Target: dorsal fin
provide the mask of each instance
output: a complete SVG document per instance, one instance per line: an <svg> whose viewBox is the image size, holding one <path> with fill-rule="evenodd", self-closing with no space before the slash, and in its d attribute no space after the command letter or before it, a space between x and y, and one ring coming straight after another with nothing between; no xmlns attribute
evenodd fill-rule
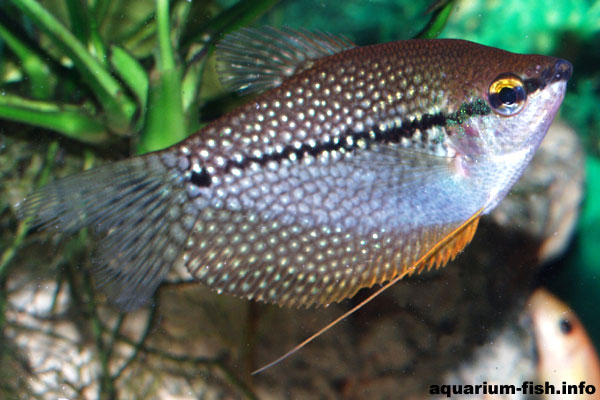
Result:
<svg viewBox="0 0 600 400"><path fill-rule="evenodd" d="M223 40L217 45L217 68L221 82L229 89L245 93L262 91L279 86L284 80L298 72L310 67L311 61L349 49L357 46L347 39L322 32L310 32L303 29L299 30L288 28L278 29L271 27L261 28L243 28L225 36Z"/></svg>

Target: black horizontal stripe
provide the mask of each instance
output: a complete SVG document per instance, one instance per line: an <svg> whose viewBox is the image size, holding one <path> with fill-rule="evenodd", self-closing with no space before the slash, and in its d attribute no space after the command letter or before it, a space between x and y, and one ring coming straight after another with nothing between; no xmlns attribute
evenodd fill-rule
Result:
<svg viewBox="0 0 600 400"><path fill-rule="evenodd" d="M211 181L211 177L210 174L205 170L207 169L203 169L199 172L193 171L190 177L190 181L195 185L201 187L206 187L210 186Z"/></svg>
<svg viewBox="0 0 600 400"><path fill-rule="evenodd" d="M265 153L259 157L249 155L241 160L228 160L224 168L228 174L233 168L244 169L253 163L264 165L272 161L279 162L294 155L298 160L308 155L315 157L325 152L338 151L350 151L356 149L361 141L369 143L399 143L402 138L411 138L417 130L423 132L434 127L462 124L466 119L474 115L486 115L492 111L485 101L479 99L471 103L464 103L457 112L446 114L442 113L430 114L423 114L421 118L411 121L402 121L401 126L381 131L378 127L371 127L368 131L350 132L340 135L327 142L318 143L313 146L303 143L299 148L291 145L286 145L281 152L269 154ZM201 173L192 172L191 182L199 186L205 187L210 186L210 176L204 168Z"/></svg>

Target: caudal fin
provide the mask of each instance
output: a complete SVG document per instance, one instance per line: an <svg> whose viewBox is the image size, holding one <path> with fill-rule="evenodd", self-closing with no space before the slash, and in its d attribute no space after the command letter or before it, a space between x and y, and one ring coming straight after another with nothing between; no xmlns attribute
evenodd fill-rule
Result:
<svg viewBox="0 0 600 400"><path fill-rule="evenodd" d="M105 287L110 299L125 310L137 309L148 300L178 257L193 225L193 219L185 218L185 195L181 173L165 165L158 153L106 165L64 178L39 189L17 205L19 218L30 218L33 225L39 225L44 229L54 229L66 232L74 232L86 226L91 227L100 238L98 257L94 261L94 271L97 283Z"/></svg>

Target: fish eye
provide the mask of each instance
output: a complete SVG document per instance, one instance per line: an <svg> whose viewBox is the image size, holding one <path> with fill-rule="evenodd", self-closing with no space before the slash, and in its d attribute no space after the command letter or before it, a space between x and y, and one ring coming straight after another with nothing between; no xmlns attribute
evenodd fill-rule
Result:
<svg viewBox="0 0 600 400"><path fill-rule="evenodd" d="M497 114L504 116L511 116L516 114L522 109L525 104L527 97L523 81L519 78L511 74L504 74L497 77L490 86L488 92L488 100L491 107Z"/></svg>

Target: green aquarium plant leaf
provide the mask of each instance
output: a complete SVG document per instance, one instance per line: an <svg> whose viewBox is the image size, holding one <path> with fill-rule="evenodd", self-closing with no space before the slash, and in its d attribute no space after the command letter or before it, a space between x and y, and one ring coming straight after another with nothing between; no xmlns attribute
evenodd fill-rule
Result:
<svg viewBox="0 0 600 400"><path fill-rule="evenodd" d="M9 30L3 23L2 18L0 18L0 40L4 42L13 52L19 58L22 67L29 81L29 86L31 97L38 99L48 99L52 93L52 83L50 67L44 61L37 51L33 48L25 41Z"/></svg>
<svg viewBox="0 0 600 400"><path fill-rule="evenodd" d="M184 74L182 85L182 100L184 111L186 114L188 122L188 131L192 132L199 129L199 117L198 112L199 108L201 83L207 62L207 57L203 56L207 53L201 51L206 48L204 47L195 54L199 54L199 57L196 57L188 64Z"/></svg>
<svg viewBox="0 0 600 400"><path fill-rule="evenodd" d="M65 0L68 13L71 32L85 45L90 48L100 62L104 62L106 58L106 46L99 32L97 19L92 15L92 11L87 2L80 0Z"/></svg>
<svg viewBox="0 0 600 400"><path fill-rule="evenodd" d="M83 43L88 43L90 34L90 20L86 4L85 2L78 0L66 0L65 3L67 10L69 19L70 29L74 36Z"/></svg>
<svg viewBox="0 0 600 400"><path fill-rule="evenodd" d="M91 13L91 9L87 6L85 6L86 2L81 2L85 5L81 7L85 13L85 19L88 23L88 27L89 33L88 42L89 46L92 50L99 61L106 63L107 55L107 46L102 37L99 31L99 23L97 19L93 18ZM78 0L69 0L74 1L79 2Z"/></svg>
<svg viewBox="0 0 600 400"><path fill-rule="evenodd" d="M182 35L184 31L187 24L191 17L191 13L193 5L193 2L183 1L178 2L174 2L171 13L171 25L170 29L172 38L174 43L179 43L179 39Z"/></svg>
<svg viewBox="0 0 600 400"><path fill-rule="evenodd" d="M225 33L231 32L237 28L248 25L274 6L280 1L278 0L247 0L245 1L240 1L233 6L225 10L210 20L205 25L194 26L188 25L188 29L183 35L181 39L181 49L186 50L195 42L208 42L213 44Z"/></svg>
<svg viewBox="0 0 600 400"><path fill-rule="evenodd" d="M116 37L113 41L119 43L122 47L126 49L138 59L144 58L150 55L155 51L156 45L156 22L154 12L145 19L137 22L121 35Z"/></svg>
<svg viewBox="0 0 600 400"><path fill-rule="evenodd" d="M140 111L143 113L147 105L149 82L148 74L138 60L121 47L117 45L111 45L110 50L109 60L112 68L122 80L128 88L134 95L138 102Z"/></svg>
<svg viewBox="0 0 600 400"><path fill-rule="evenodd" d="M94 144L104 143L108 138L108 135L103 124L92 116L90 116L85 108L80 106L66 105L60 105L53 103L25 99L14 95L5 94L0 97L0 118L4 118L56 131L61 133L66 136L81 141Z"/></svg>
<svg viewBox="0 0 600 400"><path fill-rule="evenodd" d="M112 0L92 0L90 5L91 13L93 18L97 21L104 21L108 14L109 13L109 9L111 5Z"/></svg>
<svg viewBox="0 0 600 400"><path fill-rule="evenodd" d="M431 13L432 15L428 23L414 38L424 38L429 39L438 37L446 24L454 6L454 0L438 0L427 9L427 13Z"/></svg>
<svg viewBox="0 0 600 400"><path fill-rule="evenodd" d="M85 46L58 20L35 0L11 0L13 4L30 18L38 27L46 32L57 46L61 48L71 59L75 67L82 76L84 80L90 87L100 103L105 113L106 122L112 131L119 133L129 133L131 121L136 110L135 102L128 98L120 84L110 73L101 62L88 52Z"/></svg>

